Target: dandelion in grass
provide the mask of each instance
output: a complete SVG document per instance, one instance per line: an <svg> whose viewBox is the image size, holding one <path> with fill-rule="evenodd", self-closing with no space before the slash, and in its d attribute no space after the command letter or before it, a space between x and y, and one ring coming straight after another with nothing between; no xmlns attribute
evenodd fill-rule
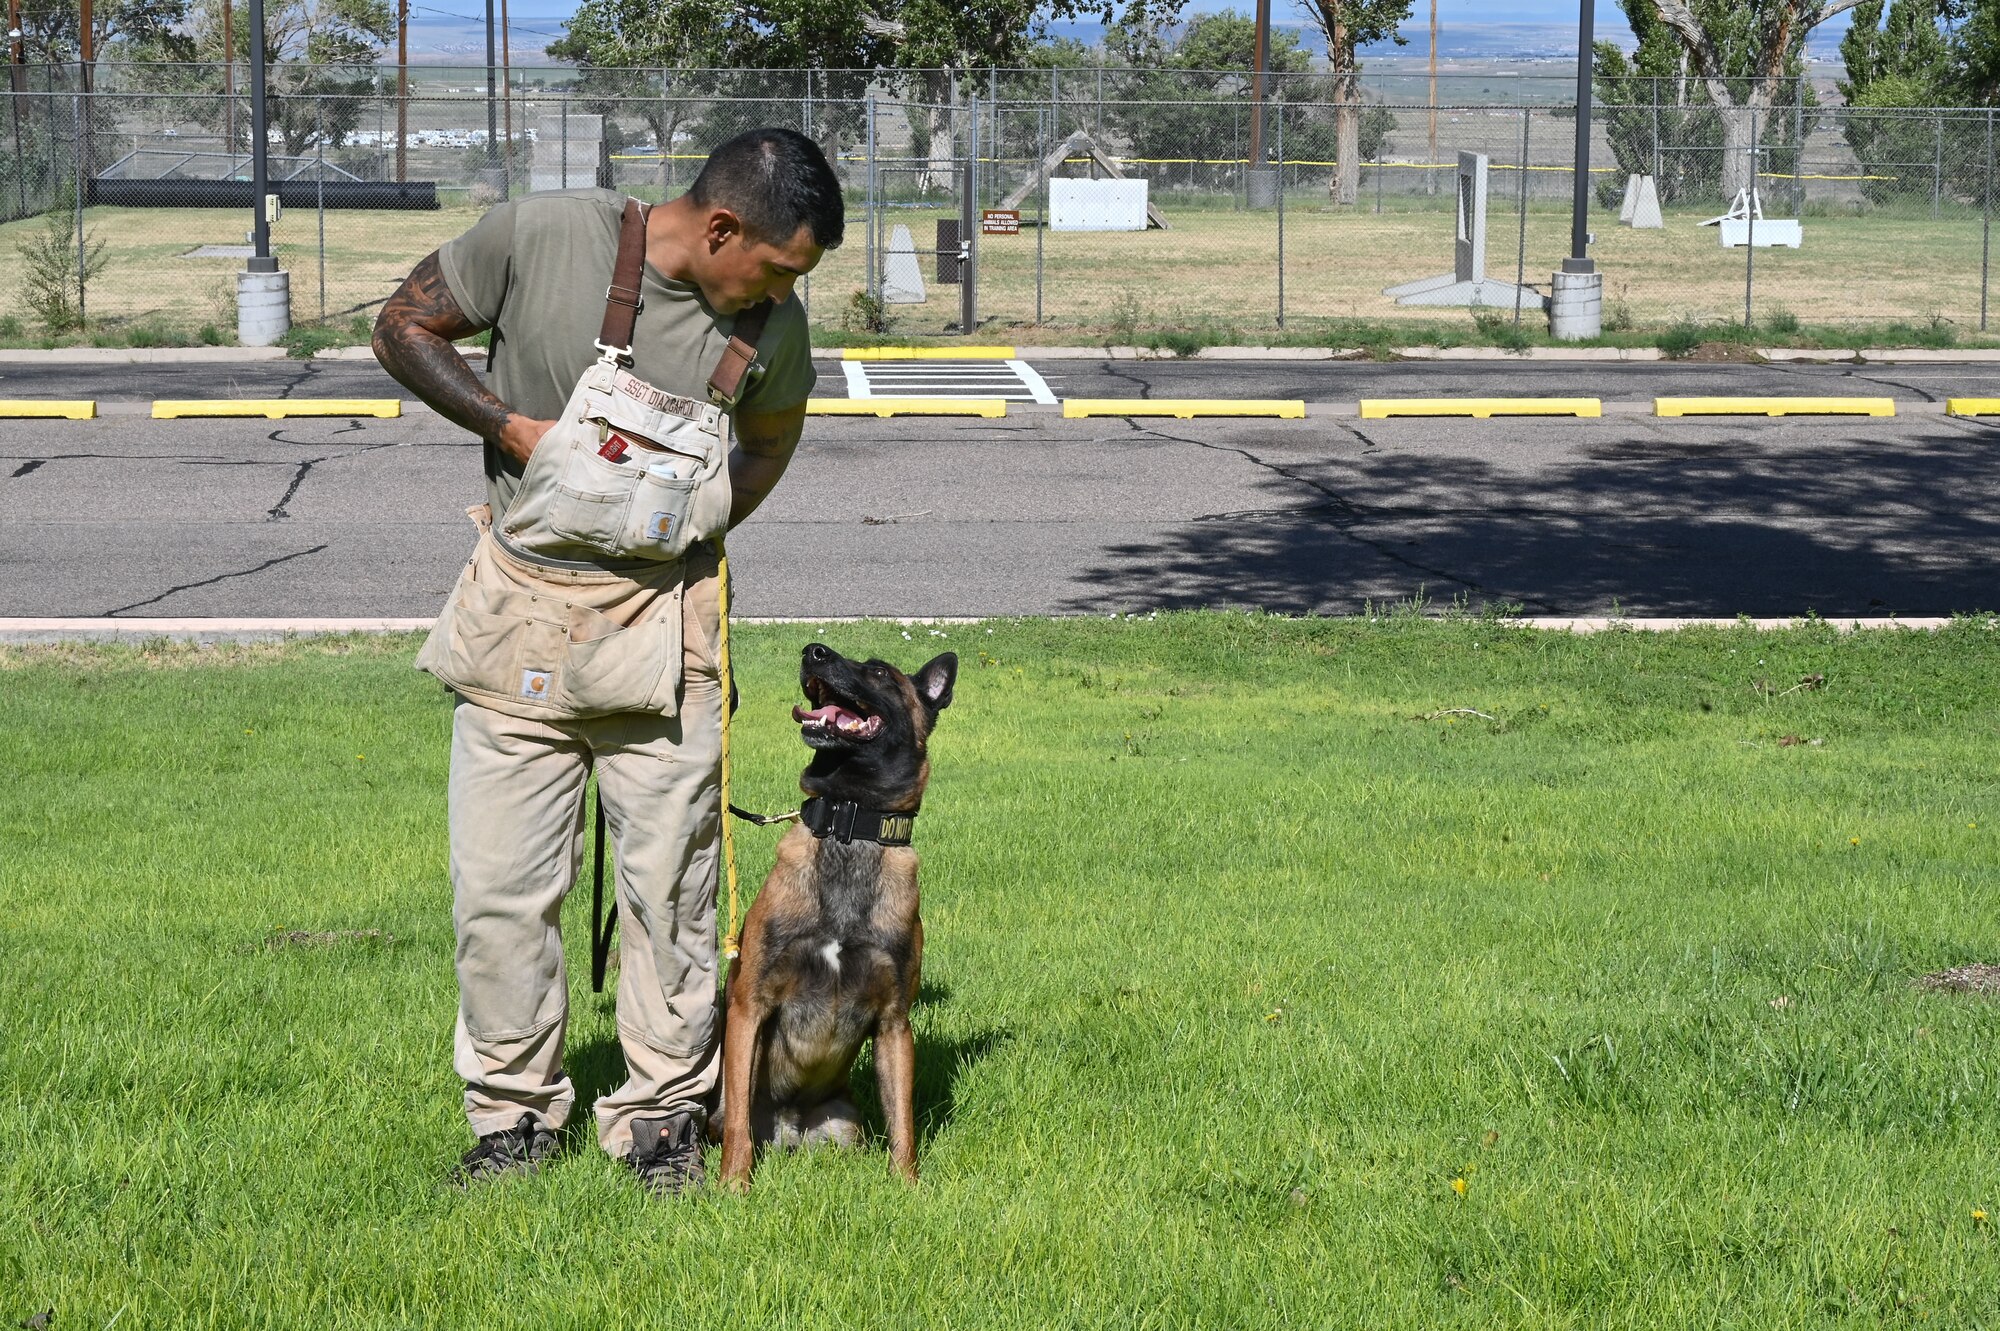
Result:
<svg viewBox="0 0 2000 1331"><path fill-rule="evenodd" d="M1988 1212L1982 1209L1974 1209L1971 1213L1974 1224L1978 1226L1984 1226L1988 1221Z"/></svg>
<svg viewBox="0 0 2000 1331"><path fill-rule="evenodd" d="M1860 838L1856 837L1850 837L1850 846L1858 847L1861 843Z"/></svg>
<svg viewBox="0 0 2000 1331"><path fill-rule="evenodd" d="M1466 1196L1469 1186L1468 1180L1463 1176L1454 1178L1451 1182L1452 1191L1461 1199Z"/></svg>

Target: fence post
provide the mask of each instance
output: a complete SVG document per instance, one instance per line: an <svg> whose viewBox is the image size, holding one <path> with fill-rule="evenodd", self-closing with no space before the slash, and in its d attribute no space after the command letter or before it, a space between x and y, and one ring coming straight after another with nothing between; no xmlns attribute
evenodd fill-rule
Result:
<svg viewBox="0 0 2000 1331"><path fill-rule="evenodd" d="M1277 104L1275 147L1277 162L1277 300L1276 325L1281 331L1285 325L1285 203L1284 179L1285 152L1284 143L1285 105L1281 99Z"/></svg>
<svg viewBox="0 0 2000 1331"><path fill-rule="evenodd" d="M1795 87L1793 148L1794 154L1794 199L1793 210L1796 216L1803 217L1803 157L1805 142L1805 131L1803 123L1803 90Z"/></svg>
<svg viewBox="0 0 2000 1331"><path fill-rule="evenodd" d="M77 265L78 300L77 327L82 330L86 323L87 254L84 217L84 201L86 189L83 124L86 113L82 77L82 68L79 64L78 89L73 99L74 116L75 162L73 191Z"/></svg>
<svg viewBox="0 0 2000 1331"><path fill-rule="evenodd" d="M1994 111L1989 107L1986 120L1984 187L1982 209L1982 259L1980 313L1980 331L1985 332L1988 328L1989 284L1991 245L1991 226L1994 168Z"/></svg>
<svg viewBox="0 0 2000 1331"><path fill-rule="evenodd" d="M1935 220L1941 216L1943 126L1944 121L1943 112L1935 112L1936 118L1936 126L1934 168L1933 215Z"/></svg>
<svg viewBox="0 0 2000 1331"><path fill-rule="evenodd" d="M1044 320L1043 300L1044 294L1044 241L1048 219L1048 176L1045 172L1038 208L1038 219L1036 229L1036 308L1035 322L1038 327ZM1057 120L1059 113L1053 101L1046 116L1037 114L1037 163L1045 161L1049 152L1049 123Z"/></svg>
<svg viewBox="0 0 2000 1331"><path fill-rule="evenodd" d="M1656 185L1662 173L1662 160L1661 127L1658 80L1654 79L1652 89L1653 94L1651 107L1653 155L1653 173Z"/></svg>
<svg viewBox="0 0 2000 1331"><path fill-rule="evenodd" d="M326 293L325 198L324 154L325 140L324 97L315 97L316 178L316 190L318 251L319 319L325 321L327 308Z"/></svg>
<svg viewBox="0 0 2000 1331"><path fill-rule="evenodd" d="M1515 293L1514 323L1517 328L1521 324L1523 295L1525 279L1525 246L1527 225L1530 131L1532 108L1524 106L1522 110L1523 123L1519 164L1517 266Z"/></svg>
<svg viewBox="0 0 2000 1331"><path fill-rule="evenodd" d="M866 291L871 300L878 299L879 286L876 257L877 181L877 113L875 97L870 93L866 105L866 257L868 268Z"/></svg>
<svg viewBox="0 0 2000 1331"><path fill-rule="evenodd" d="M1745 311L1744 322L1746 329L1754 327L1753 301L1754 297L1754 278L1755 226L1759 209L1758 137L1759 133L1756 110L1753 106L1749 111L1750 130L1749 139L1749 185L1747 195Z"/></svg>

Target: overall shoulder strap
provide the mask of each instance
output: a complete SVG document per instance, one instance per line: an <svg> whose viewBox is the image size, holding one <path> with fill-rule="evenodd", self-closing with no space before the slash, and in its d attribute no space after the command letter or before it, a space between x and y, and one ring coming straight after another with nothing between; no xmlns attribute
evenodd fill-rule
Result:
<svg viewBox="0 0 2000 1331"><path fill-rule="evenodd" d="M759 342L774 308L774 302L766 300L741 312L736 318L731 337L717 365L707 381L710 398L719 404L733 407L741 395L745 378L755 361Z"/></svg>
<svg viewBox="0 0 2000 1331"><path fill-rule="evenodd" d="M620 225L618 250L611 284L607 289L605 314L596 346L601 351L629 361L636 318L643 307L642 289L647 208L637 200L628 198L625 203Z"/></svg>

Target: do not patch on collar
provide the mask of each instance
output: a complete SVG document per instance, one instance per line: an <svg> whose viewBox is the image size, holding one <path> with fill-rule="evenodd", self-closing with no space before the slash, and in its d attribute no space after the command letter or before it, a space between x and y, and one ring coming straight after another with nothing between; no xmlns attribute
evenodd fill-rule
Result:
<svg viewBox="0 0 2000 1331"><path fill-rule="evenodd" d="M843 844L859 840L875 842L885 846L908 846L912 843L915 814L886 812L866 808L853 801L831 801L816 796L806 799L799 811L800 822L817 838L823 839L830 835Z"/></svg>

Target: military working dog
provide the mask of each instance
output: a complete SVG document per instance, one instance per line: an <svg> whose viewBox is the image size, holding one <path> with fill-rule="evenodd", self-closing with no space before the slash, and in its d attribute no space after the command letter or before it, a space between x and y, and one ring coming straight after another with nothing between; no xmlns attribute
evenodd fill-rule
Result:
<svg viewBox="0 0 2000 1331"><path fill-rule="evenodd" d="M792 713L813 755L800 780L807 798L745 923L740 956L729 973L722 1082L722 1178L728 1187L747 1188L758 1145L863 1144L867 1132L850 1097L850 1073L863 1041L871 1037L892 1162L907 1180L917 1177L914 1106L915 1048L908 1016L918 993L922 939L913 830L929 774L927 741L952 694L958 658L946 652L908 676L883 660L853 661L818 643L803 649L800 683L808 704Z"/></svg>

